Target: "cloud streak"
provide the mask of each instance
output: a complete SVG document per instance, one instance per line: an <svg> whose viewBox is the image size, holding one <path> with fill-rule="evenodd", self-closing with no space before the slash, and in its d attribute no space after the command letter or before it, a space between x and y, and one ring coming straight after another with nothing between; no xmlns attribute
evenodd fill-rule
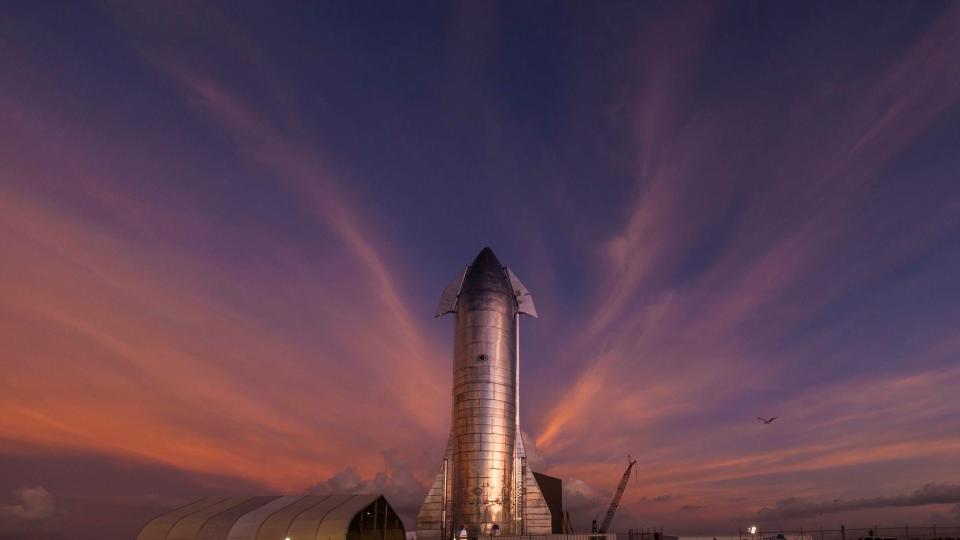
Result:
<svg viewBox="0 0 960 540"><path fill-rule="evenodd" d="M197 217L194 209L162 209L142 198L115 177L97 177L91 157L65 151L80 173L39 161L6 172L15 182L3 190L3 243L10 248L4 264L4 315L14 323L5 327L5 360L15 367L5 381L0 435L22 444L103 452L183 467L193 471L236 475L283 489L297 489L337 463L358 444L371 447L363 467L378 467L380 443L374 444L353 419L312 412L336 410L338 403L357 403L356 414L405 423L411 440L440 433L444 419L434 414L441 387L431 367L440 356L425 343L394 281L403 268L394 263L388 271L382 254L361 227L355 211L347 207L311 150L282 137L263 119L213 82L177 73L190 98L288 189L289 196L305 209L307 223L316 220L333 233L337 245L291 245L288 241ZM62 190L75 198L73 207L29 189L30 181L59 176L74 176L80 189ZM41 130L45 124L60 122L77 137L97 138L59 117L37 116L9 101L4 114ZM233 243L240 239L256 253L270 253L269 259L222 260L204 242ZM358 395L373 380L381 400L363 402ZM325 433L353 433L339 445L331 443ZM319 332L292 337L289 329L311 327ZM84 389L70 384L79 378L87 382ZM149 230L151 243L135 236ZM263 374L264 363L273 365L272 373ZM191 239L175 234L183 227ZM68 149L66 139L52 144ZM143 150L129 144L132 155Z"/></svg>
<svg viewBox="0 0 960 540"><path fill-rule="evenodd" d="M864 86L866 94L856 108L840 112L836 122L841 128L820 139L804 122L789 126L767 150L770 160L760 155L754 166L769 178L765 185L742 181L744 169L717 167L718 151L709 148L714 142L736 156L743 148L724 148L725 140L743 146L760 143L765 133L746 129L737 121L739 103L728 104L718 113L698 121L680 120L684 104L676 102L677 91L694 76L672 74L695 69L698 52L667 66L670 74L657 74L657 64L642 64L655 72L649 78L677 85L674 91L642 87L636 99L649 109L666 112L639 116L637 131L650 134L639 138L638 155L647 156L637 168L638 197L621 232L609 241L605 263L607 290L599 300L591 340L574 350L598 350L546 419L537 442L548 449L558 432L578 433L575 419L587 419L595 431L598 419L616 418L618 423L647 423L638 416L650 414L662 420L688 412L677 395L696 395L700 409L717 400L730 400L740 388L775 386L784 375L760 357L764 343L782 339L784 329L804 325L859 280L868 279L874 266L859 262L844 268L827 263L832 254L861 243L867 222L859 223L850 214L877 179L880 168L908 144L960 96L955 80L959 68L952 55L960 46L950 29L959 15L950 9L898 60ZM691 273L686 256L708 238L720 249L685 282L669 277ZM653 406L637 397L652 391L643 382L656 378L655 392L662 388L670 406ZM832 107L818 95L798 97L794 110L821 107L824 113ZM921 228L899 232L905 245L918 246L927 241ZM685 49L695 50L702 37L693 32ZM703 195L725 204L711 204L698 213ZM879 263L891 252L870 253ZM723 215L731 208L740 208L735 219ZM707 175L715 180L707 187L699 180ZM627 416L602 413L611 407Z"/></svg>

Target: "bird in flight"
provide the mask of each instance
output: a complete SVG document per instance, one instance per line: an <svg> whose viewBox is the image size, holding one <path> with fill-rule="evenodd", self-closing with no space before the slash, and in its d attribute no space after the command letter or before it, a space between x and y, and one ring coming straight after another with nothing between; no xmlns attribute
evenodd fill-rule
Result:
<svg viewBox="0 0 960 540"><path fill-rule="evenodd" d="M760 417L756 418L761 421L765 424L770 424L779 417L774 416L768 419Z"/></svg>

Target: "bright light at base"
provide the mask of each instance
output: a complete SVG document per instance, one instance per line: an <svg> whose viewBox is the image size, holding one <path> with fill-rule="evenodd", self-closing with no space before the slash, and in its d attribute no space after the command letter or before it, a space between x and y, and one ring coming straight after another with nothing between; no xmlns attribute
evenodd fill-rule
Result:
<svg viewBox="0 0 960 540"><path fill-rule="evenodd" d="M757 530L757 528L754 524L754 526L750 526L747 530L750 534L756 534ZM290 540L289 538L286 540Z"/></svg>

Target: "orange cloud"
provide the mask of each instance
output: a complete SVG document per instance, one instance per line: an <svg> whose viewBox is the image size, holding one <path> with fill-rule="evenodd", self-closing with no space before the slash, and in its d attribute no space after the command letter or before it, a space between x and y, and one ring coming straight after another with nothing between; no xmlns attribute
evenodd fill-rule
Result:
<svg viewBox="0 0 960 540"><path fill-rule="evenodd" d="M273 247L258 252L278 254L240 272L224 273L219 260L182 245L142 242L125 229L113 227L30 189L28 178L61 173L56 168L11 170L21 187L4 190L0 205L0 237L5 245L1 275L5 377L0 384L0 437L16 446L29 445L100 452L158 462L193 471L233 475L289 490L310 485L350 463L367 470L378 467L381 449L441 434L446 418L435 413L444 396L434 366L441 356L426 345L393 280L403 266L394 264L389 268L352 211L340 201L311 189L317 163L272 139L286 158L272 167L288 178L294 196L305 196L313 216L337 234L347 253L323 252L325 265L317 266L309 249L255 233L244 240ZM235 233L211 221L182 216L123 195L112 180L87 177L81 179L86 200L110 209L111 217L144 230L185 227L193 234L228 237ZM207 87L206 100L222 99L219 112L241 109ZM292 337L287 327L311 328L311 332ZM240 129L240 112L229 119L228 129ZM349 402L353 415L333 414ZM385 425L401 429L384 440ZM256 128L250 113L242 129Z"/></svg>

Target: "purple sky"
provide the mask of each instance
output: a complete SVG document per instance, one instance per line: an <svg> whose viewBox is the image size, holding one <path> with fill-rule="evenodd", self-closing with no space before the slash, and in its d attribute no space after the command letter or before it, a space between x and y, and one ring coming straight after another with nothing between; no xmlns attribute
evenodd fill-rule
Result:
<svg viewBox="0 0 960 540"><path fill-rule="evenodd" d="M531 287L541 317L523 323L522 421L535 466L564 480L566 502L580 530L605 507L630 453L640 460L614 528L664 526L668 533L725 533L756 522L768 528L960 523L960 4L939 2L801 3L602 3L527 2L264 4L11 3L0 8L0 534L0 538L129 538L159 510L211 493L267 493L345 490L384 490L409 526L439 463L450 421L451 321L431 318L441 289L487 244ZM765 426L755 416L779 416Z"/></svg>

